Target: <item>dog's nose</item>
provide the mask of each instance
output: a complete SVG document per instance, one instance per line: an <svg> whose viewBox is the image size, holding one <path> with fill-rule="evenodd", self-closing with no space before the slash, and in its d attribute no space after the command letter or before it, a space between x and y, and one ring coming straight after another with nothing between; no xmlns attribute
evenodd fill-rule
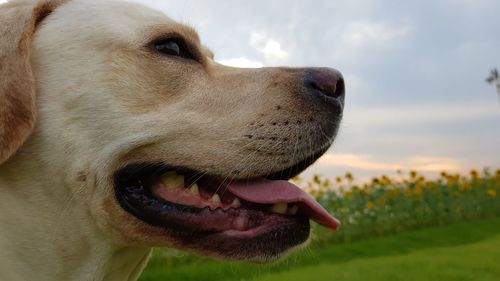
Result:
<svg viewBox="0 0 500 281"><path fill-rule="evenodd" d="M304 86L311 92L322 95L324 98L337 100L335 101L339 102L343 104L345 95L345 89L344 80L342 75L339 71L332 68L312 68L305 71Z"/></svg>

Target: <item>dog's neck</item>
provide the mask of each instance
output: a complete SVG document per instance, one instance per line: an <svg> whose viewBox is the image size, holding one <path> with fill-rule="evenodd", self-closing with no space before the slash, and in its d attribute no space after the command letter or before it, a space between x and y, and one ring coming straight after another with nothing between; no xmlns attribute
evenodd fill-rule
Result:
<svg viewBox="0 0 500 281"><path fill-rule="evenodd" d="M8 162L0 166L0 280L132 280L136 280L147 262L151 250L147 248L130 248L113 244L100 233L86 206L81 206L82 202L77 201L66 191L63 183L53 178L47 178L47 175L54 174L46 171L44 165L23 154L16 156Z"/></svg>

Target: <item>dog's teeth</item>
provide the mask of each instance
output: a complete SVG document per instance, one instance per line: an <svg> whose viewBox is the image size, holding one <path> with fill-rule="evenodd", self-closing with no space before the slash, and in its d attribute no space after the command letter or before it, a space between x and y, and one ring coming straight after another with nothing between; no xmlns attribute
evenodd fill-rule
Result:
<svg viewBox="0 0 500 281"><path fill-rule="evenodd" d="M161 180L166 187L170 189L172 189L182 187L184 186L184 176L182 175L178 175L175 171L171 171L166 173L161 177Z"/></svg>
<svg viewBox="0 0 500 281"><path fill-rule="evenodd" d="M235 208L239 208L241 207L241 203L239 199L237 198L235 198L231 204L231 207Z"/></svg>
<svg viewBox="0 0 500 281"><path fill-rule="evenodd" d="M287 203L276 203L278 204L274 204L271 209L272 211L272 212L280 214L285 214L287 213L288 205Z"/></svg>
<svg viewBox="0 0 500 281"><path fill-rule="evenodd" d="M298 213L299 207L296 205L293 206L288 209L288 214L292 215L296 215Z"/></svg>
<svg viewBox="0 0 500 281"><path fill-rule="evenodd" d="M195 183L190 187L189 191L194 195L198 196L200 195L199 190L199 188L197 184Z"/></svg>
<svg viewBox="0 0 500 281"><path fill-rule="evenodd" d="M210 201L212 201L212 202L217 204L221 204L221 200L219 195L218 194L214 194L211 198Z"/></svg>

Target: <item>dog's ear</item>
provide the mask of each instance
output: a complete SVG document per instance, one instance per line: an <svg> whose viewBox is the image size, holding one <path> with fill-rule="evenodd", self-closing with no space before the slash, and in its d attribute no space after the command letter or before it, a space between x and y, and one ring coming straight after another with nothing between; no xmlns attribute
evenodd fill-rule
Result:
<svg viewBox="0 0 500 281"><path fill-rule="evenodd" d="M30 64L31 46L32 37L38 25L60 5L66 1L62 0L53 1L49 0L36 1L32 0L12 0L0 6L0 165L13 155L31 134L36 120L35 103L35 84L32 69Z"/></svg>

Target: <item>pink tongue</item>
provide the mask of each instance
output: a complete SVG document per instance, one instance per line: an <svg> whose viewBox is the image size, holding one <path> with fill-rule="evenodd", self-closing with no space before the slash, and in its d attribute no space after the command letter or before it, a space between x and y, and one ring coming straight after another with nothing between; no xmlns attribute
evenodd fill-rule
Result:
<svg viewBox="0 0 500 281"><path fill-rule="evenodd" d="M318 223L333 230L338 230L340 226L340 221L335 218L326 211L318 202L305 192L295 185L287 181L282 181L263 180L249 183L238 183L229 185L228 188L233 194L247 201L260 204L293 203L297 203L308 216Z"/></svg>

